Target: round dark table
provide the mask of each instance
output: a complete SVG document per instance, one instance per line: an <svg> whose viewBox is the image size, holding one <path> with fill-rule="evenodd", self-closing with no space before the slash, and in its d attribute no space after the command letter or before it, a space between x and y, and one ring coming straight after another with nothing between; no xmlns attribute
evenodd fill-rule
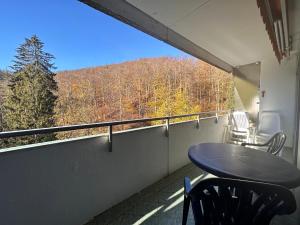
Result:
<svg viewBox="0 0 300 225"><path fill-rule="evenodd" d="M249 180L269 183L281 185L290 188L294 188L300 186L300 171L293 165L277 156L261 151L241 146L230 144L206 143L196 145L189 147L188 155L191 161L200 168L216 176L227 178L235 178L245 180Z"/></svg>

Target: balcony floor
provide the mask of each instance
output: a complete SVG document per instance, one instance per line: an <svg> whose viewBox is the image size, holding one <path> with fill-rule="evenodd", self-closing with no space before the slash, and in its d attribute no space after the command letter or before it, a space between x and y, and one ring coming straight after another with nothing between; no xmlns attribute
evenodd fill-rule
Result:
<svg viewBox="0 0 300 225"><path fill-rule="evenodd" d="M204 173L203 171L191 164L190 164L176 171L176 172L154 184L148 187L139 193L132 196L126 200L106 211L97 216L85 225L127 225L131 224L138 225L136 224L151 225L170 225L181 224L182 209L183 203L183 178L187 176L191 178L193 184L205 177L212 176L212 175ZM284 218L284 225L298 225L296 218L299 212L292 215L281 218L275 218L272 225L277 225L282 224ZM190 208L188 223L190 225L194 224L193 216Z"/></svg>

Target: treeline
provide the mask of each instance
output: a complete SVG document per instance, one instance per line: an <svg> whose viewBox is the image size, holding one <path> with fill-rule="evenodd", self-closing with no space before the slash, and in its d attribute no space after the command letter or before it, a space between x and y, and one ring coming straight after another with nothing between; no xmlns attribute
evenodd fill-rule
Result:
<svg viewBox="0 0 300 225"><path fill-rule="evenodd" d="M55 109L56 125L62 125L94 122L99 121L109 121L161 116L193 113L218 110L225 110L233 107L233 80L231 75L202 61L191 58L171 58L163 57L159 58L150 58L106 66L69 71L60 72L55 76L58 84L58 99ZM83 134L90 134L95 132L84 131ZM131 128L136 125L130 125Z"/></svg>
<svg viewBox="0 0 300 225"><path fill-rule="evenodd" d="M151 117L159 117L213 111L227 110L233 108L233 82L232 75L194 58L170 58L166 57L142 59L118 64L54 73L54 56L43 51L44 44L34 35L21 44L17 51L11 72L0 72L0 131L40 128L44 127L132 119ZM38 135L6 140L0 140L0 146L5 147L13 145L33 143L82 135L97 134L107 129L103 128L77 131L47 135ZM132 124L124 126L114 127L115 130L125 129L149 124Z"/></svg>

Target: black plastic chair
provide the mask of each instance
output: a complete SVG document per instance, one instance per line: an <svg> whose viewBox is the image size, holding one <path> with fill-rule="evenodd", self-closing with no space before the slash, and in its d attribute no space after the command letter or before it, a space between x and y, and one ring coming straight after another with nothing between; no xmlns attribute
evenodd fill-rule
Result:
<svg viewBox="0 0 300 225"><path fill-rule="evenodd" d="M267 152L271 153L272 154L277 155L280 153L284 146L286 140L286 136L283 132L279 132L275 134L267 141L268 142L262 144L248 143L243 143L240 145L245 146L250 146L263 147L267 147Z"/></svg>
<svg viewBox="0 0 300 225"><path fill-rule="evenodd" d="M191 203L195 222L196 225L266 225L270 224L271 219L276 215L292 214L296 209L296 202L292 192L284 187L276 185L256 182L221 178L212 178L201 181L194 187L192 189L189 177L184 179L184 201L182 225L186 225L190 203Z"/></svg>

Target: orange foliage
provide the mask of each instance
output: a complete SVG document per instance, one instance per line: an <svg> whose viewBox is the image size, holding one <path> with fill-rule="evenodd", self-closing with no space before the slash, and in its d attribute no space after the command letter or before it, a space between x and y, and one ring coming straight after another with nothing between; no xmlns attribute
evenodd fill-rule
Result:
<svg viewBox="0 0 300 225"><path fill-rule="evenodd" d="M187 107L187 110L198 109L202 111L222 110L229 109L232 105L233 84L231 75L208 64L193 58L172 58L163 57L159 58L154 58L144 59L112 65L68 71L59 72L56 77L59 88L58 94L59 98L56 107L56 119L57 125L63 125L140 118L156 116L164 116L163 113L171 115L176 113L176 110L167 109L162 111L162 105L170 107L180 100L181 102L176 105L177 109L180 105L188 105L194 107ZM99 128L97 131L83 131L82 134L89 134L99 132ZM158 101L160 92L165 92L163 97ZM119 128L128 128L129 126ZM192 112L186 111L187 114Z"/></svg>

